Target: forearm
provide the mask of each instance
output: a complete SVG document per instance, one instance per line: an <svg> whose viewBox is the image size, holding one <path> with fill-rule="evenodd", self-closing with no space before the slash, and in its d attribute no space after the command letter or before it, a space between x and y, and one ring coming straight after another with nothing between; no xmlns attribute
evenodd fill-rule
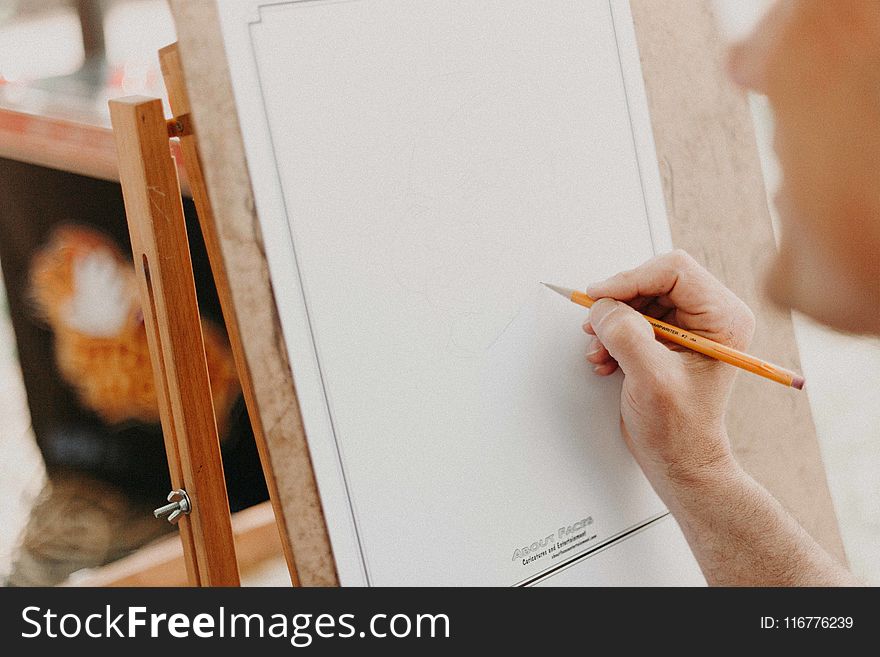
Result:
<svg viewBox="0 0 880 657"><path fill-rule="evenodd" d="M852 575L815 542L774 497L742 470L732 459L700 472L668 479L660 492L679 524L710 585L737 586L841 586L861 584Z"/></svg>

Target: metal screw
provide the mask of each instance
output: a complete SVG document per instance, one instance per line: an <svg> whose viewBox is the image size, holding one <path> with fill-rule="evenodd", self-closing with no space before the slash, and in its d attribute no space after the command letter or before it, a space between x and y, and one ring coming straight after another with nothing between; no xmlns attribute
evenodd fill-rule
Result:
<svg viewBox="0 0 880 657"><path fill-rule="evenodd" d="M168 495L167 499L169 503L154 510L154 517L157 519L166 515L168 522L175 524L183 514L189 514L192 509L191 501L184 489L177 489L171 491Z"/></svg>

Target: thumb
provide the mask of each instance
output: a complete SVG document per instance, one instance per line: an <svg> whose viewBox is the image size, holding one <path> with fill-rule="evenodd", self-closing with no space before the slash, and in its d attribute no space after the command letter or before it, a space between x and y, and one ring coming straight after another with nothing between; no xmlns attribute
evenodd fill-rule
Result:
<svg viewBox="0 0 880 657"><path fill-rule="evenodd" d="M626 304L609 298L602 298L595 302L590 311L590 322L597 337L627 375L642 372L655 373L662 370L663 361L669 358L669 351L655 339L652 327L643 316Z"/></svg>

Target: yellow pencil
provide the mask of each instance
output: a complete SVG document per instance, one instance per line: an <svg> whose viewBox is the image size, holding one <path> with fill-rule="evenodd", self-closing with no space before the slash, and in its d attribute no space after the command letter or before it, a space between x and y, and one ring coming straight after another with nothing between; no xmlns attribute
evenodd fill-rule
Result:
<svg viewBox="0 0 880 657"><path fill-rule="evenodd" d="M646 315L641 314L652 326L656 335L661 338L685 347L697 352L790 387L802 390L805 382L805 377L724 345ZM545 283L542 284L577 304L588 308L592 306L595 300L582 292Z"/></svg>

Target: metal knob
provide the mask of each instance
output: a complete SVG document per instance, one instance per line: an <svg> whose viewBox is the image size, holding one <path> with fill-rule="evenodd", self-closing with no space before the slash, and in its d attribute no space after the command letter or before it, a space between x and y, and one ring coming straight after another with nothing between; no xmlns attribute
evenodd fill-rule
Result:
<svg viewBox="0 0 880 657"><path fill-rule="evenodd" d="M154 510L154 517L158 518L166 516L169 523L176 524L183 514L189 514L192 509L191 501L184 489L177 489L171 491L166 498L169 503Z"/></svg>

